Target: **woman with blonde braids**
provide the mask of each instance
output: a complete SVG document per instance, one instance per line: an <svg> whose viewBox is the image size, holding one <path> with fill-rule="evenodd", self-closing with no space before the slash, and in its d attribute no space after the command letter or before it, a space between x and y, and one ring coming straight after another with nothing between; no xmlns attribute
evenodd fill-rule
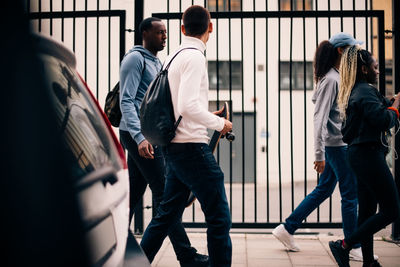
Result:
<svg viewBox="0 0 400 267"><path fill-rule="evenodd" d="M357 46L351 46L344 52L341 61L340 75L341 79L338 100L338 104L344 119L342 131L344 142L348 144L348 159L351 167L357 178L359 208L358 225L357 230L343 240L330 241L329 246L339 266L349 266L349 251L353 244L361 243L363 258L363 266L382 266L373 258L373 235L395 220L399 216L400 210L399 198L393 178L385 159L388 150L387 137L391 128L398 125L399 113L398 108L400 103L397 95L393 103L382 96L372 84L376 83L379 72L377 62L369 52ZM375 212L379 203L379 213Z"/></svg>
<svg viewBox="0 0 400 267"><path fill-rule="evenodd" d="M317 185L285 220L285 222L277 226L271 233L290 251L300 251L293 236L297 229L300 228L304 220L329 197L331 196L338 183L341 199L341 208L343 231L345 237L349 236L353 233L357 226L357 192L356 179L347 161L347 146L342 140L342 120L337 103L337 98L340 79L339 70L342 55L346 47L363 42L356 40L348 33L341 32L332 36L329 40L325 40L320 43L316 49L313 63L314 71L315 89L312 100L315 105L314 114L314 152L315 156L314 169L321 174ZM350 254L352 260L362 261L362 252L359 244L354 244Z"/></svg>

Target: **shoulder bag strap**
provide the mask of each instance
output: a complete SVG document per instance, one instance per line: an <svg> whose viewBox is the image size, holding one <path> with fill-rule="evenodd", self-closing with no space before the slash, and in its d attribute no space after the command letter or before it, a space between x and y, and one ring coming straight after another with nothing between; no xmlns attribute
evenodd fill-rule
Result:
<svg viewBox="0 0 400 267"><path fill-rule="evenodd" d="M188 47L184 48L178 51L171 59L165 68L165 70L168 70L172 62L179 53L184 50L188 49L192 49L197 50L201 52L200 50L194 47Z"/></svg>

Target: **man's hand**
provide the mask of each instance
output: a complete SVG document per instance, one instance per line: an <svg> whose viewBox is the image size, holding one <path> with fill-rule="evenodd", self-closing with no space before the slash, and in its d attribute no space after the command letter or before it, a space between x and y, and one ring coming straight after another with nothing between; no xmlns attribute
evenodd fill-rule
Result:
<svg viewBox="0 0 400 267"><path fill-rule="evenodd" d="M143 140L138 146L138 152L140 156L145 158L148 159L154 159L154 151L152 146L147 140Z"/></svg>
<svg viewBox="0 0 400 267"><path fill-rule="evenodd" d="M232 131L232 123L228 120L224 119L224 128L220 131L222 135L224 135L228 132Z"/></svg>
<svg viewBox="0 0 400 267"><path fill-rule="evenodd" d="M317 172L321 174L324 170L325 166L325 161L315 161L314 164L314 168Z"/></svg>

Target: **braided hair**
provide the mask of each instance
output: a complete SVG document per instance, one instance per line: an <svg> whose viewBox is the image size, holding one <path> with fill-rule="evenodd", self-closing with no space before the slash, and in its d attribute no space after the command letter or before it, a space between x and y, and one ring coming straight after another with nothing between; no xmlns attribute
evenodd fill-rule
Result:
<svg viewBox="0 0 400 267"><path fill-rule="evenodd" d="M365 75L362 71L362 66L366 66L368 67L372 64L373 60L371 53L363 49L359 45L354 45L347 48L344 53L341 59L340 70L340 83L338 97L337 101L342 117L345 118L346 116L346 111L350 95L355 83L366 79Z"/></svg>

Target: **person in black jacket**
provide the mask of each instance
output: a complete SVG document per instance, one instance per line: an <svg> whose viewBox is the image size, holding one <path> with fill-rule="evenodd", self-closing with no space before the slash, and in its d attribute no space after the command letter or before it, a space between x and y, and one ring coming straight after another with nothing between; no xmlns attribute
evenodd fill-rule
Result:
<svg viewBox="0 0 400 267"><path fill-rule="evenodd" d="M353 234L343 240L330 241L329 246L339 266L349 266L349 251L353 244L360 242L362 247L363 261L363 266L381 266L373 257L373 235L395 220L399 215L400 211L399 196L390 170L385 159L388 149L387 139L390 134L390 129L399 124L399 97L395 96L393 104L382 96L372 84L376 83L379 72L377 63L373 56L367 51L358 46L350 46L342 57L340 73L341 79L338 100L339 107L344 118L344 122L342 130L343 141L349 145L348 154L349 163L357 178L359 207L358 228ZM376 214L378 203L380 210Z"/></svg>

